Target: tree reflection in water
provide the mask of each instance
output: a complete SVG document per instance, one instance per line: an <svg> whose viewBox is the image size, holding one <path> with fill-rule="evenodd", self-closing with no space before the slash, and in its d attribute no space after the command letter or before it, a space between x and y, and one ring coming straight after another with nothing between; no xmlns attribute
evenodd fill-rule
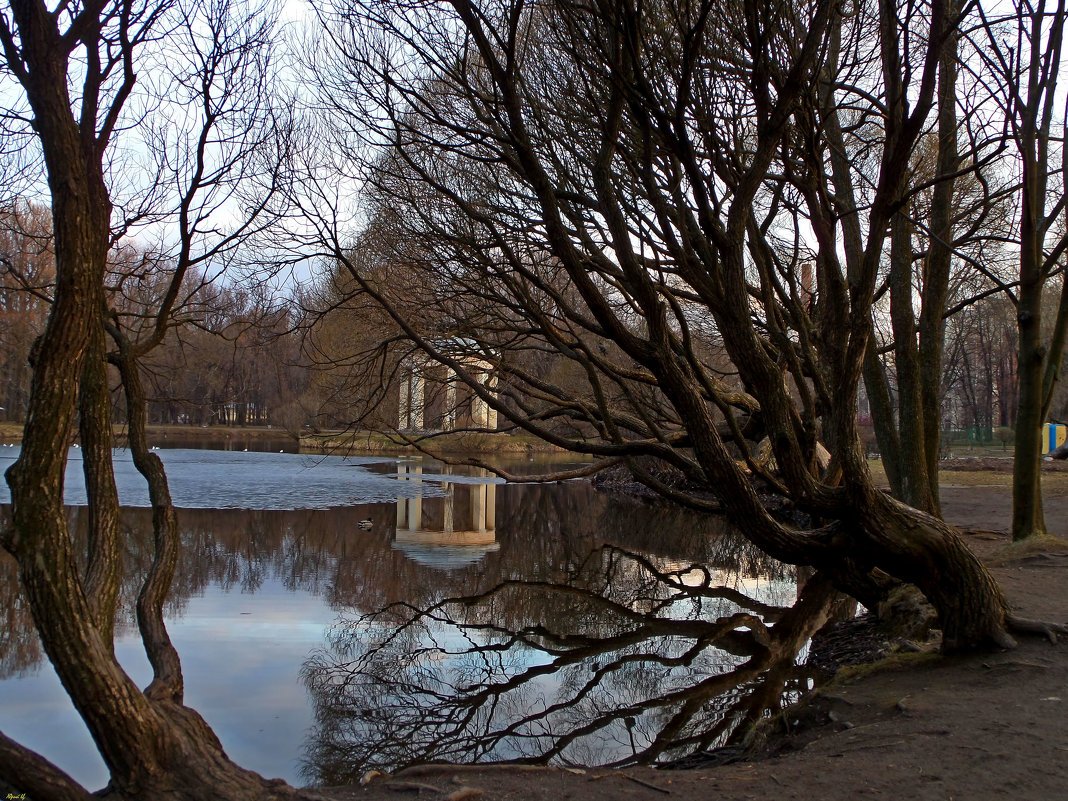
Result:
<svg viewBox="0 0 1068 801"><path fill-rule="evenodd" d="M266 592L284 609L288 593L311 594L354 623L333 628L331 651L308 660L304 649L292 657L302 663L322 730L310 733L306 774L317 781L343 781L367 765L398 765L426 759L548 759L585 763L660 760L725 741L743 722L776 705L785 683L797 687L791 672L797 650L824 611L811 584L805 597L811 620L799 610L779 610L794 598L793 573L736 537L721 518L599 492L586 482L551 485L500 485L492 492L472 476L446 494L444 477L427 479L431 485L421 494L419 523L408 501L296 510L183 509L180 513L184 550L167 605L168 620L182 617L191 600L206 593L232 597L233 619L213 635L241 643L251 619L237 615L245 595ZM20 598L12 560L0 556L0 679L33 674L43 657L27 608ZM131 607L151 558L151 511L131 507L123 511L124 577L118 633L134 628ZM479 535L479 559L445 560L427 552L452 541L460 530ZM248 663L234 662L231 673L210 678L213 685L253 683L259 655L250 652ZM83 554L88 523L84 508L71 508L69 526ZM188 653L215 648L217 639L187 642ZM451 535L434 534L452 520Z"/></svg>
<svg viewBox="0 0 1068 801"><path fill-rule="evenodd" d="M315 701L318 726L309 746L304 772L314 783L333 784L349 781L371 767L391 769L428 761L487 762L504 760L613 765L662 761L725 744L808 685L795 666L799 651L830 614L836 595L822 578L809 579L793 608L774 607L715 581L714 574L698 564L671 569L651 557L612 546L596 549L564 582L507 580L478 595L449 598L422 608L400 602L334 627L329 651L315 655L305 663L304 679Z"/></svg>

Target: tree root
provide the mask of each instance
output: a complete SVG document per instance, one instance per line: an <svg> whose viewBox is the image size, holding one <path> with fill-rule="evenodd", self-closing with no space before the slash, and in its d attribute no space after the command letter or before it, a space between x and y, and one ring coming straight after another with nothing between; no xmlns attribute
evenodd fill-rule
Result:
<svg viewBox="0 0 1068 801"><path fill-rule="evenodd" d="M1054 645L1057 641L1057 634L1068 635L1068 624L1062 624L1007 615L1006 620L1006 625L1009 630L1023 634L1037 634L1045 637Z"/></svg>
<svg viewBox="0 0 1068 801"><path fill-rule="evenodd" d="M994 645L1005 650L1014 650L1018 645L1017 640L1010 635L1007 631L997 631L990 635L990 639ZM1005 625L1009 628L1008 624Z"/></svg>
<svg viewBox="0 0 1068 801"><path fill-rule="evenodd" d="M45 798L57 801L91 801L92 795L73 779L42 756L0 733L0 772L11 786L36 798ZM17 794L11 793L7 798L16 798Z"/></svg>

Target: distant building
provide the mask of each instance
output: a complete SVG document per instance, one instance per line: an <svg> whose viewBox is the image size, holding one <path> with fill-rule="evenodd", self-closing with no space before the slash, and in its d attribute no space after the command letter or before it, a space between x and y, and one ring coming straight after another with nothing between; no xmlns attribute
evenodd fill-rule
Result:
<svg viewBox="0 0 1068 801"><path fill-rule="evenodd" d="M497 411L467 383L459 378L453 369L424 356L414 355L402 360L398 385L398 429L404 431L450 431L463 428L473 428L494 431L498 424ZM478 357L464 354L453 356L467 376L476 382L495 398L496 377L493 364ZM465 341L457 340L458 345L464 345ZM454 345L453 350L462 350Z"/></svg>

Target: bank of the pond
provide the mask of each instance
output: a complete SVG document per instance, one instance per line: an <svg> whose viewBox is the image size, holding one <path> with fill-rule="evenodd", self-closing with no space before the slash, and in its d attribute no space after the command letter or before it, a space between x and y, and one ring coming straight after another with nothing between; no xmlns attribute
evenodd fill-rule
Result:
<svg viewBox="0 0 1068 801"><path fill-rule="evenodd" d="M253 450L258 445L272 445L285 442L304 453L354 456L365 455L417 455L423 452L419 448L445 455L490 455L510 457L525 455L561 455L573 460L575 455L530 435L506 433L453 432L423 439L418 446L404 442L400 438L373 432L315 432L294 433L278 427L229 426L149 425L148 436L150 446L165 447L175 442L182 447L226 447L236 442ZM22 425L17 423L0 423L0 444L20 444L22 440ZM127 443L125 426L115 425L114 432L116 445L121 448Z"/></svg>
<svg viewBox="0 0 1068 801"><path fill-rule="evenodd" d="M171 441L202 446L212 446L223 445L231 441L238 440L245 442L264 442L291 441L295 449L299 437L279 427L257 426L220 426L168 425L149 425L147 431L149 446L161 446ZM23 431L22 423L0 423L0 444L21 444ZM112 427L116 445L122 448L126 443L127 432L125 426L118 424Z"/></svg>
<svg viewBox="0 0 1068 801"><path fill-rule="evenodd" d="M684 770L444 766L426 767L372 780L367 786L321 790L331 800L394 801L404 789L422 798L610 801L619 798L737 801L744 799L821 799L829 801L864 798L1049 800L1063 798L1068 782L1068 643L1028 638L1012 651L949 658L927 654L900 656L880 668L846 671L801 708L777 722L764 745L728 764ZM1032 551L1009 549L1010 489L1003 486L953 486L943 492L946 519L968 529L967 542L991 566L1019 616L1068 622L1068 546ZM1052 534L1068 536L1068 492L1047 493L1046 512Z"/></svg>
<svg viewBox="0 0 1068 801"><path fill-rule="evenodd" d="M418 455L426 451L447 455L496 456L561 455L573 460L575 455L529 435L506 433L453 432L425 438L417 445L406 443L400 438L369 431L347 432L305 432L298 434L278 427L260 426L227 426L149 425L147 433L150 446L207 447L228 449L236 443L247 449L268 449L281 443L288 443L289 447L304 453L352 456L371 455ZM0 444L20 444L22 440L22 425L17 423L0 423ZM126 428L117 424L114 428L115 445L120 448L126 446Z"/></svg>
<svg viewBox="0 0 1068 801"><path fill-rule="evenodd" d="M21 424L6 422L0 422L0 444L20 444L22 439L22 432L23 428Z"/></svg>
<svg viewBox="0 0 1068 801"><path fill-rule="evenodd" d="M306 433L300 437L301 452L350 455L412 455L428 452L445 455L502 456L562 454L574 459L573 454L530 435L509 433L451 432L424 437L415 444L408 443L401 437L366 431L346 432Z"/></svg>

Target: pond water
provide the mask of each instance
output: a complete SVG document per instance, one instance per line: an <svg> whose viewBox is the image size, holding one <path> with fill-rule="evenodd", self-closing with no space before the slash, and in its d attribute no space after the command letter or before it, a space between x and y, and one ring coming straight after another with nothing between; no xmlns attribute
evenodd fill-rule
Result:
<svg viewBox="0 0 1068 801"><path fill-rule="evenodd" d="M798 589L794 574L738 542L720 519L597 491L587 482L511 486L473 470L461 476L442 464L410 458L358 458L236 451L163 450L183 536L184 552L167 610L168 629L183 659L187 702L205 716L235 762L297 784L349 781L371 766L391 767L431 759L522 759L594 764L671 758L724 743L739 724L805 689L808 680L792 669L805 637L786 637ZM0 557L0 729L92 787L107 783L105 768L42 653L25 606L18 599L12 561ZM127 540L124 598L131 602L152 557L147 493L124 451L115 452ZM152 676L128 608L120 621L116 651L125 668L143 686ZM72 530L83 539L85 519L78 452L73 450L66 486ZM17 456L18 448L0 448L0 471Z"/></svg>

